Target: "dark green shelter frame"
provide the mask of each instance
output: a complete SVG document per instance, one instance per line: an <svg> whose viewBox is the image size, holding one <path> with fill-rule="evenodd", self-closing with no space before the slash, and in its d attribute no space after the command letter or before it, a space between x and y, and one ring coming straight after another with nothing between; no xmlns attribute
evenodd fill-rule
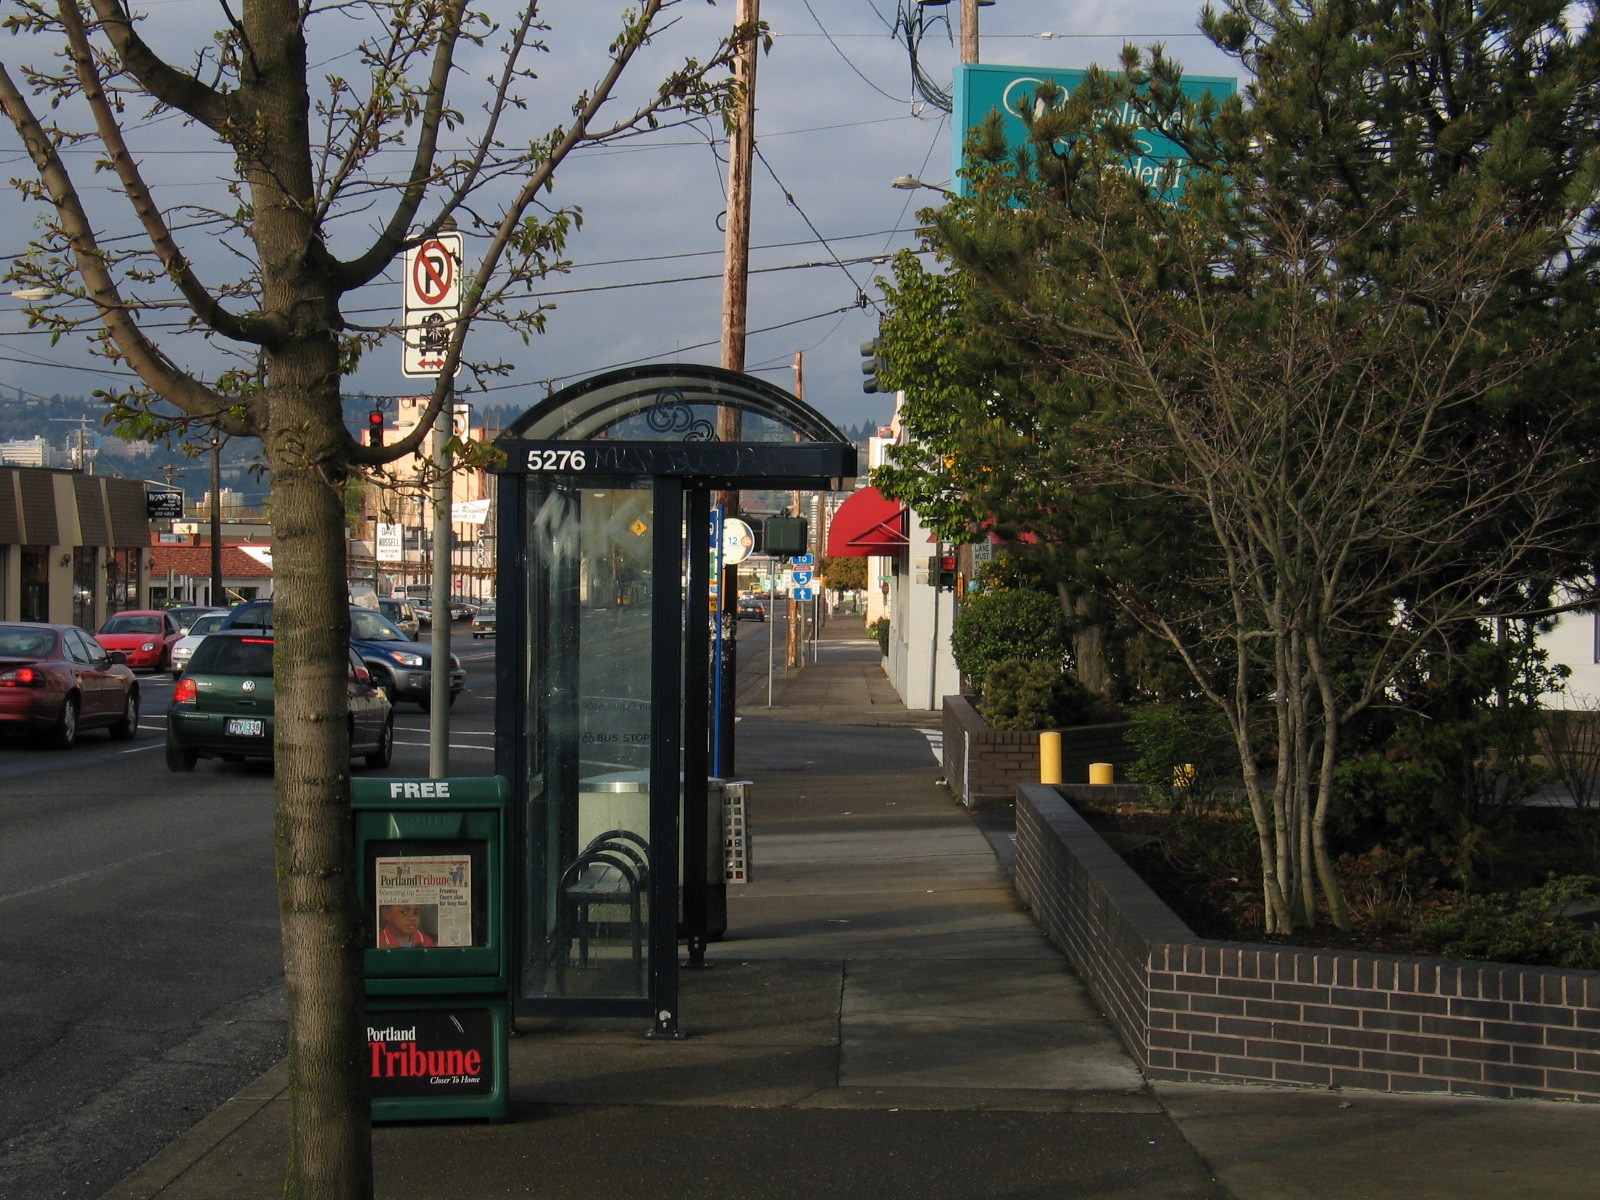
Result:
<svg viewBox="0 0 1600 1200"><path fill-rule="evenodd" d="M720 831L708 829L708 674L709 528L713 492L736 489L838 490L856 471L856 451L832 423L788 392L752 376L706 366L673 364L610 371L562 390L518 418L495 443L506 455L498 490L499 583L495 770L512 782L513 1006L516 1016L650 1017L657 1035L677 1034L678 937L702 946L710 928L708 878L720 874ZM739 441L718 441L718 411L728 407L742 416Z"/></svg>

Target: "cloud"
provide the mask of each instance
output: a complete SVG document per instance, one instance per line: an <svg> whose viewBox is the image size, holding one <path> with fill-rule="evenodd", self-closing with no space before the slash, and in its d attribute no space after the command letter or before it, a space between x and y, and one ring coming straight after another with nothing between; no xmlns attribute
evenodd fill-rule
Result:
<svg viewBox="0 0 1600 1200"><path fill-rule="evenodd" d="M887 0L866 5L824 0L768 0L762 11L777 37L758 67L758 145L752 221L752 266L771 267L891 253L914 242L915 209L935 197L891 190L889 180L909 172L939 183L949 175L950 125L911 101L909 58L883 22L895 14ZM723 188L721 130L670 129L575 158L562 170L549 202L582 207L585 221L567 248L578 268L543 285L557 291L547 333L527 345L487 326L473 333L473 355L501 357L515 368L486 401L531 405L544 396L546 379L564 382L615 364L649 358L717 362L722 290L717 279L582 292L569 289L704 275L721 271ZM758 274L751 278L748 318L750 333L746 367L789 387L794 352L805 351L806 398L840 423L887 420L891 399L861 394L857 345L877 332L872 300L881 267L860 263ZM1124 38L1193 33L1198 6L1159 0L1086 8L1034 0L1009 0L983 11L985 61L1079 67L1113 60ZM502 132L510 141L526 140L569 118L572 98L596 77L619 8L588 3L557 14L526 91L531 110ZM221 183L232 163L208 133L167 116L138 121L132 137L163 202L232 207ZM24 334L17 301L0 301L0 386L45 394L85 393L107 380L78 368L106 364L88 357L80 338L51 348L42 336ZM614 107L641 95L678 57L705 51L733 19L731 3L680 6L681 22L649 50ZM177 62L190 62L209 29L192 29L194 5L146 2L146 37ZM373 351L349 383L350 391L400 395L416 389L400 375L398 347ZM316 73L357 72L351 49L359 25L345 18L322 29L312 47ZM90 175L91 154L71 160L104 227L125 230L131 225L107 175ZM348 309L375 323L399 307L398 269L349 301ZM200 239L191 250L204 278L216 282L236 272L242 250ZM1169 47L1197 73L1232 74L1230 63L1199 38L1167 38ZM369 210L350 210L335 226L334 248L347 251L362 241L386 205L378 195ZM497 62L497 38L461 55L459 80L480 93ZM207 373L234 362L192 335L172 341L174 356ZM923 68L947 83L956 52L940 35L923 43ZM25 173L16 136L0 130L0 156L13 176ZM13 218L0 253L20 253L25 231ZM27 39L18 38L7 58L26 61ZM402 172L406 156L390 153L382 165Z"/></svg>

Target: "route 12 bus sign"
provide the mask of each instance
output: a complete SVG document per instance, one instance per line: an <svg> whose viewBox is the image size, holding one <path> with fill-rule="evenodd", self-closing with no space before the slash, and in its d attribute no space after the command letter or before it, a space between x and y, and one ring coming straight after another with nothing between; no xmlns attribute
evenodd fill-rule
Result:
<svg viewBox="0 0 1600 1200"><path fill-rule="evenodd" d="M455 232L443 232L408 250L405 256L403 274L403 310L404 332L402 371L405 376L413 378L434 378L442 371L446 352L461 310L462 236Z"/></svg>

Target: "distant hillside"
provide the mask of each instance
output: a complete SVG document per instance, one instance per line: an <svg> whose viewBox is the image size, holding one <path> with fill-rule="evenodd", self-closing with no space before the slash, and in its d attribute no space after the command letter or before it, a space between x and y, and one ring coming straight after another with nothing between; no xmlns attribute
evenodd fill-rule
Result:
<svg viewBox="0 0 1600 1200"><path fill-rule="evenodd" d="M43 440L55 451L68 456L76 446L82 430L96 472L155 481L169 480L193 498L206 494L210 485L208 448L199 444L186 448L158 443L126 443L105 428L106 405L90 397L55 395L48 399L0 398L0 442ZM226 441L221 452L223 489L240 494L247 503L259 503L270 490L259 460L260 446L253 438ZM526 412L526 406L485 404L472 400L473 425L498 431ZM374 398L358 395L344 399L346 425L358 436L364 432ZM865 463L867 439L876 433L876 423L865 421L856 426L842 425L842 431L856 445L861 462ZM393 420L393 399L387 396L386 414Z"/></svg>

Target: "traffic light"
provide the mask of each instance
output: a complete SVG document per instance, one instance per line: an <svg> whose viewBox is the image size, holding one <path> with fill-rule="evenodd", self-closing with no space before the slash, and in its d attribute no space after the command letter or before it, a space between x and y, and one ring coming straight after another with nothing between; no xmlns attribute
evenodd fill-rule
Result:
<svg viewBox="0 0 1600 1200"><path fill-rule="evenodd" d="M957 579L956 555L952 554L941 554L929 557L927 561L927 575L929 583L944 591L955 591Z"/></svg>
<svg viewBox="0 0 1600 1200"><path fill-rule="evenodd" d="M864 377L861 389L867 393L878 393L884 389L878 373L882 366L880 354L881 350L881 338L875 338L860 344L860 352L863 357L861 368Z"/></svg>
<svg viewBox="0 0 1600 1200"><path fill-rule="evenodd" d="M368 425L369 445L376 447L383 446L384 426L384 417L382 412L375 408L369 412Z"/></svg>
<svg viewBox="0 0 1600 1200"><path fill-rule="evenodd" d="M808 522L803 518L780 516L768 517L764 526L764 553L775 556L789 556L807 553L808 533Z"/></svg>

